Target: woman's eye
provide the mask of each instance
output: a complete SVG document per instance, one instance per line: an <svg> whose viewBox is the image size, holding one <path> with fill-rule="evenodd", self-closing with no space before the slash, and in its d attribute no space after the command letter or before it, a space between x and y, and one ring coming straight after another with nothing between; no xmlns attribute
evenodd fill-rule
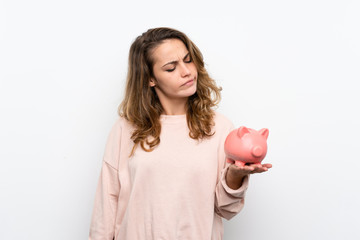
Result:
<svg viewBox="0 0 360 240"><path fill-rule="evenodd" d="M166 70L167 72L171 72L175 70L175 68Z"/></svg>
<svg viewBox="0 0 360 240"><path fill-rule="evenodd" d="M190 57L189 60L183 62L188 63L192 62L192 60Z"/></svg>

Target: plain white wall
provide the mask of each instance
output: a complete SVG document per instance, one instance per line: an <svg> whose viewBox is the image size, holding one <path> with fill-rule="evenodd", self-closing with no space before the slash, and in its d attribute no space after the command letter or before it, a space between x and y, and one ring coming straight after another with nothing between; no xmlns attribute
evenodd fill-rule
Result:
<svg viewBox="0 0 360 240"><path fill-rule="evenodd" d="M149 28L162 26L173 27L185 32L201 49L209 72L223 88L222 101L218 109L234 122L236 126L244 125L257 129L266 127L270 130L268 155L264 161L275 165L269 172L252 176L244 210L230 221L225 221L225 240L251 239L298 240L309 239L359 239L358 223L360 195L359 128L360 5L359 1L329 0L275 1L103 1L68 0L60 1L26 1L0 0L0 159L0 239L33 239L74 240L87 239L96 185L107 136L117 116L117 107L122 98L127 66L128 49L134 38Z"/></svg>

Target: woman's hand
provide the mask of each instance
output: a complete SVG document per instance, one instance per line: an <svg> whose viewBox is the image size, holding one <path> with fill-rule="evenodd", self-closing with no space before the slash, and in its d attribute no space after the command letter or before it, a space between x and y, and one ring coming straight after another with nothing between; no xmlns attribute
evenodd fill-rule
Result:
<svg viewBox="0 0 360 240"><path fill-rule="evenodd" d="M241 167L234 164L231 164L228 169L226 176L226 182L229 187L233 189L237 189L241 187L244 177L248 175L249 174L260 173L268 171L272 166L272 164L266 163L268 164L263 164L257 163L259 164L253 164L245 165Z"/></svg>

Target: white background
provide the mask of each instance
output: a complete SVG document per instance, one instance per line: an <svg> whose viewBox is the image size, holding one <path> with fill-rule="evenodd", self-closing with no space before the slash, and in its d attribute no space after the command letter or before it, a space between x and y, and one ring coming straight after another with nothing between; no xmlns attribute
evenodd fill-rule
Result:
<svg viewBox="0 0 360 240"><path fill-rule="evenodd" d="M360 2L355 0L249 1L87 1L83 0L43 1L0 0L0 160L0 239L73 240L87 239L96 186L107 136L117 117L117 107L122 99L127 68L128 50L134 39L149 28L164 26L178 29L186 33L202 51L209 73L223 89L222 100L218 110L231 119L236 126L244 125L256 129L269 128L269 152L264 162L271 162L274 168L265 173L252 176L243 211L229 221L225 221L225 240L245 239L250 240L359 239L360 188L359 165L359 128Z"/></svg>

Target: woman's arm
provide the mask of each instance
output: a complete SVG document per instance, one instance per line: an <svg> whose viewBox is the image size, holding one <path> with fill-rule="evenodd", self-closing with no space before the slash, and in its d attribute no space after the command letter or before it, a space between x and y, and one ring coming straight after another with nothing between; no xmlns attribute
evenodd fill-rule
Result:
<svg viewBox="0 0 360 240"><path fill-rule="evenodd" d="M107 162L103 161L102 169L101 172L97 187L92 217L90 228L89 240L113 240L115 233L115 223L117 208L118 199L118 195L120 190L120 186L118 178L118 171L114 168Z"/></svg>
<svg viewBox="0 0 360 240"><path fill-rule="evenodd" d="M89 236L89 240L113 240L115 233L115 227L117 214L119 193L121 184L119 177L119 162L121 146L122 126L120 117L113 126L108 137L105 149L101 171L96 192Z"/></svg>
<svg viewBox="0 0 360 240"><path fill-rule="evenodd" d="M216 187L215 194L215 212L220 216L228 220L235 216L236 214L240 212L244 205L245 195L248 185L249 179L249 175L244 176L241 180L241 186L235 189L230 188L226 182L226 178L230 165L226 165L224 169L221 172L220 179ZM239 183L234 183L237 184Z"/></svg>

